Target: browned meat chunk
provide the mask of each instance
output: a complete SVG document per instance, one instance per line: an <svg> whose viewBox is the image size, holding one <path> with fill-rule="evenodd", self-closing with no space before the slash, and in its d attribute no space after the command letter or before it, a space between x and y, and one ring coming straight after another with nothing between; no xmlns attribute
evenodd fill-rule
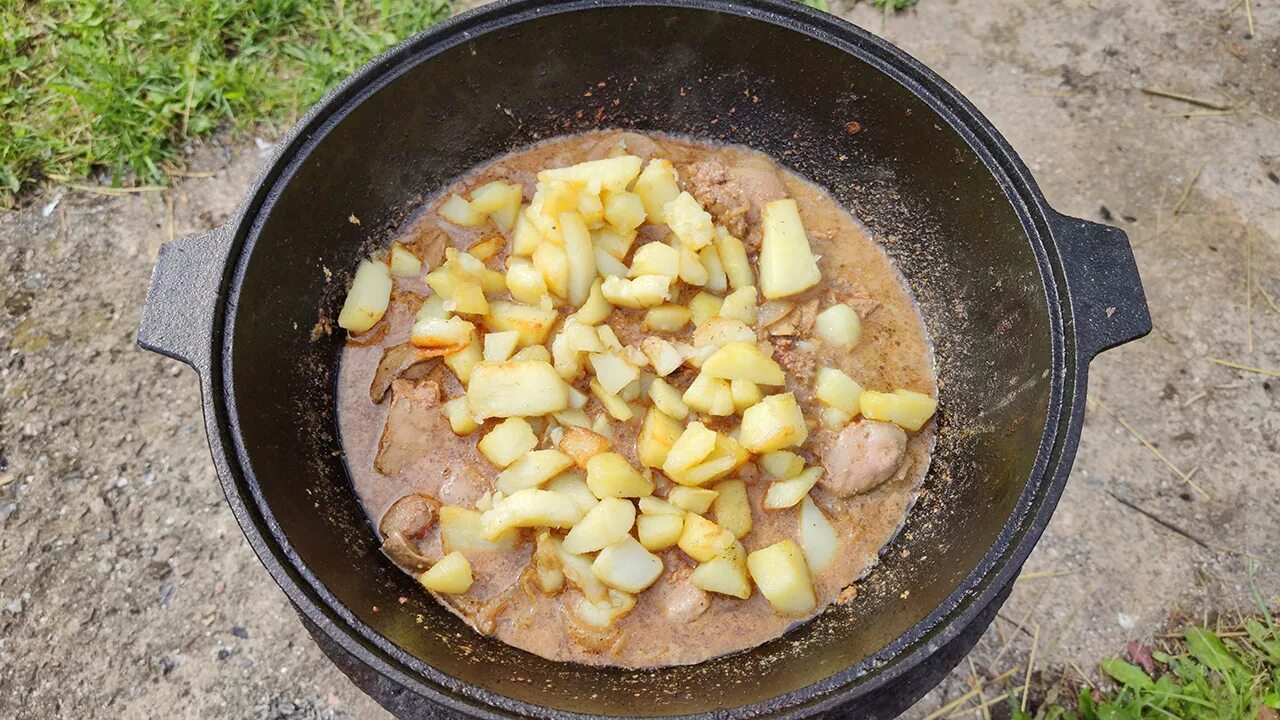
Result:
<svg viewBox="0 0 1280 720"><path fill-rule="evenodd" d="M422 572L430 568L433 563L431 559L422 554L416 542L409 539L399 532L394 532L384 538L381 548L382 552L398 566L412 573Z"/></svg>
<svg viewBox="0 0 1280 720"><path fill-rule="evenodd" d="M375 467L379 472L393 477L412 463L428 454L445 438L452 437L450 426L441 409L441 387L437 382L426 380L415 383L404 379L396 379L391 384L391 406L380 442Z"/></svg>
<svg viewBox="0 0 1280 720"><path fill-rule="evenodd" d="M726 228L734 237L743 238L747 235L748 214L751 208L746 191L737 183L732 181L725 166L717 161L702 161L688 166L683 173L686 188L718 222Z"/></svg>
<svg viewBox="0 0 1280 720"><path fill-rule="evenodd" d="M710 607L708 593L694 585L690 578L690 572L685 568L672 573L670 584L665 588L662 605L665 616L671 621L679 623L688 623L700 616Z"/></svg>
<svg viewBox="0 0 1280 720"><path fill-rule="evenodd" d="M424 265L429 268L436 268L443 262L446 248L452 245L449 236L436 224L429 222L422 222L413 228L411 237L405 243L408 248L423 261Z"/></svg>
<svg viewBox="0 0 1280 720"><path fill-rule="evenodd" d="M825 454L825 466L827 471L819 482L824 489L841 498L845 498L874 489L894 475L901 465L905 455L907 439L905 432L895 424L864 420L846 426Z"/></svg>
<svg viewBox="0 0 1280 720"><path fill-rule="evenodd" d="M370 389L370 396L374 403L381 402L391 387L392 382L414 366L436 357L436 353L418 348L410 343L405 343L385 349L382 358L376 371Z"/></svg>
<svg viewBox="0 0 1280 720"><path fill-rule="evenodd" d="M646 136L631 132L623 132L611 136L596 143L588 153L587 160L593 160L602 159L626 154L637 156L645 160L665 154L657 143Z"/></svg>
<svg viewBox="0 0 1280 720"><path fill-rule="evenodd" d="M397 532L410 539L423 538L436 522L438 510L442 503L434 497L420 493L411 493L397 500L384 514L379 523L379 529L385 537Z"/></svg>
<svg viewBox="0 0 1280 720"><path fill-rule="evenodd" d="M794 376L794 379L805 384L816 372L816 356L811 352L807 352L801 349L801 339L794 335L786 335L769 338L775 350L773 357L787 374Z"/></svg>

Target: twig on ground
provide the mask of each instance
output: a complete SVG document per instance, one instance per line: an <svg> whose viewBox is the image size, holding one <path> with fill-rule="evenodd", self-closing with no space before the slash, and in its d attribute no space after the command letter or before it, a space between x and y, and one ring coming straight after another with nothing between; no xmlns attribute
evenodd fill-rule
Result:
<svg viewBox="0 0 1280 720"><path fill-rule="evenodd" d="M1205 163L1203 161L1195 172L1187 182L1180 196L1173 209L1173 214L1176 216L1182 213L1191 191L1205 167Z"/></svg>
<svg viewBox="0 0 1280 720"><path fill-rule="evenodd" d="M1232 109L1233 105L1167 90L1151 86L1141 88L1142 92L1149 95L1171 99L1220 111Z"/></svg>
<svg viewBox="0 0 1280 720"><path fill-rule="evenodd" d="M1250 366L1219 358L1213 357L1209 357L1210 362L1226 367L1271 377L1276 377L1280 378L1280 371Z"/></svg>

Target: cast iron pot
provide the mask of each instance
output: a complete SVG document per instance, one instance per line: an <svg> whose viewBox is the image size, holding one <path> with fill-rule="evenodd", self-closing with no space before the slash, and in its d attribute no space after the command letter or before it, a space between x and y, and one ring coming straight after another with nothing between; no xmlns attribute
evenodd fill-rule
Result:
<svg viewBox="0 0 1280 720"><path fill-rule="evenodd" d="M1104 349L1144 336L1151 327L1133 257L1123 232L1055 213L1005 139L956 90L903 52L850 24L790 1L638 0L625 3L513 0L462 15L404 43L361 70L318 104L283 143L232 220L220 228L163 246L144 311L139 344L192 365L200 375L208 435L225 494L250 543L327 652L369 693L401 717L631 715L892 717L933 686L974 644L1005 597L1059 499L1079 440L1089 360ZM693 666L632 671L550 662L480 636L438 606L378 552L374 529L354 498L334 424L335 369L343 338L311 333L319 317L335 315L358 258L386 240L419 201L478 163L548 136L606 127L668 132L750 145L824 186L881 238L915 293L936 346L940 396L938 448L920 502L856 598L758 648Z"/></svg>

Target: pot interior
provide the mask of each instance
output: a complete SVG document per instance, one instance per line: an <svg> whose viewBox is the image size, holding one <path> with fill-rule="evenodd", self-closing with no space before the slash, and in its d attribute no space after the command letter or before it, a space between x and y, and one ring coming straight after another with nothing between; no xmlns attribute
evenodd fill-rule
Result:
<svg viewBox="0 0 1280 720"><path fill-rule="evenodd" d="M389 61L384 85L338 107L325 128L303 143L292 168L266 189L231 282L222 363L230 430L248 487L256 486L268 525L355 621L366 625L408 656L448 677L436 682L464 694L474 688L549 708L604 714L692 713L762 702L832 676L884 649L939 608L997 540L1033 472L1049 412L1053 349L1046 285L1015 203L964 136L902 83L881 69L886 50L849 35L852 52L731 6L738 11L644 5L592 7L569 13L533 13L517 26L475 31L446 50L420 42ZM320 313L335 316L356 261L391 232L419 201L474 165L547 136L605 127L658 131L750 145L824 186L874 232L909 280L936 345L941 400L939 446L921 500L856 599L753 651L691 667L635 672L552 663L477 635L432 601L378 552L374 533L354 498L339 450L333 411L338 337L310 338ZM884 669L867 662L866 678Z"/></svg>

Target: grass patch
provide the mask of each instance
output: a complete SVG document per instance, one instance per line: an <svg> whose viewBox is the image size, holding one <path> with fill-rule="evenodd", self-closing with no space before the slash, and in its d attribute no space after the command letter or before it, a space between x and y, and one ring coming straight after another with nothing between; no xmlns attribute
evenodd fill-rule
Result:
<svg viewBox="0 0 1280 720"><path fill-rule="evenodd" d="M46 179L68 181L102 172L114 184L163 182L169 169L180 166L182 143L226 127L241 131L254 125L288 123L346 75L394 43L449 16L449 0L359 0L328 2L297 0L0 0L0 204L11 204L17 195Z"/></svg>

